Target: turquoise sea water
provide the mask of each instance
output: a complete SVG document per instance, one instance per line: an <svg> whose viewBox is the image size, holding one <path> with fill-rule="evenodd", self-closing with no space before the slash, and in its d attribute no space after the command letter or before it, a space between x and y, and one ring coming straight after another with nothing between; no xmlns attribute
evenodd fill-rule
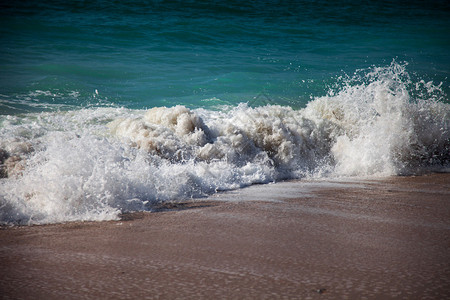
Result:
<svg viewBox="0 0 450 300"><path fill-rule="evenodd" d="M375 65L386 66L393 60L409 62L409 70L428 81L443 82L443 90L449 92L450 48L450 4L446 1L100 1L17 1L2 5L0 12L0 114L13 114L62 106L115 105L138 109L181 104L191 107L205 107L251 101L257 98L263 104L268 101L298 108L305 106L312 96L323 96L336 81L336 77Z"/></svg>
<svg viewBox="0 0 450 300"><path fill-rule="evenodd" d="M431 171L448 171L450 160L450 79L450 5L448 1L79 1L54 1L1 2L0 10L0 224L24 224L113 219L124 211L151 210L153 203L206 196L219 191L293 178L357 177L420 174Z"/></svg>

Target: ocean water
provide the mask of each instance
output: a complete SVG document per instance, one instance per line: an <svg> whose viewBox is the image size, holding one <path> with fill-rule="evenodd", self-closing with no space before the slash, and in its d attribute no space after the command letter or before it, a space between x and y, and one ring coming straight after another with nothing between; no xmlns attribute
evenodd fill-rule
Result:
<svg viewBox="0 0 450 300"><path fill-rule="evenodd" d="M289 179L350 177L355 178L422 174L428 172L448 172L450 168L450 79L450 5L448 1L68 1L1 2L0 12L0 224L40 224L82 220L116 220L122 212L147 210L160 202L204 197L222 191Z"/></svg>

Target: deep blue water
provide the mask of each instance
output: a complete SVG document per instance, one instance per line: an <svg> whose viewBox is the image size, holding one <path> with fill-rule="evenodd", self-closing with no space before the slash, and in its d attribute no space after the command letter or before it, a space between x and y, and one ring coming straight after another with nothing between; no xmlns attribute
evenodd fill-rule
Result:
<svg viewBox="0 0 450 300"><path fill-rule="evenodd" d="M275 103L303 108L312 96L324 96L339 76L372 66L388 66L393 60L409 62L408 71L427 81L442 82L442 88L448 94L450 83L450 5L448 1L100 1L1 1L0 14L0 114L12 114L50 109L69 109L74 107L98 105L114 105L137 109L181 104L194 108L249 102L255 106L268 103Z"/></svg>

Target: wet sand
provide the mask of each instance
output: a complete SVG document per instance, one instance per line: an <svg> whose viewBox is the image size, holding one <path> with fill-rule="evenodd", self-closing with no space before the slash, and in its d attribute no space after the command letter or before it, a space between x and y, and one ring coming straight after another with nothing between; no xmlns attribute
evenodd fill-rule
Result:
<svg viewBox="0 0 450 300"><path fill-rule="evenodd" d="M450 299L450 174L434 174L417 177L398 177L375 181L294 182L252 187L215 196L209 199L164 207L154 212L124 215L121 221L95 223L76 223L40 226L4 228L0 231L0 299L177 299L380 299Z"/></svg>

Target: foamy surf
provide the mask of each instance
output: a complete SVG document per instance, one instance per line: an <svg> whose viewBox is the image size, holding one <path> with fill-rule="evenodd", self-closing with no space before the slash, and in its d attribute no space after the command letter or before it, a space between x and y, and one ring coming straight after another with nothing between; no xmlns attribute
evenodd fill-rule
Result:
<svg viewBox="0 0 450 300"><path fill-rule="evenodd" d="M203 197L220 191L234 189L257 183L266 183L279 180L310 177L316 178L384 176L448 170L450 159L450 106L439 85L419 80L414 82L406 71L406 66L393 62L390 66L361 71L339 83L340 87L327 95L311 100L305 108L300 110L274 105L253 108L245 103L219 111L192 109L182 106L153 108L146 111L120 108L92 108L72 111L3 116L1 120L0 143L3 179L0 180L0 223L5 224L39 224L83 220L116 220L121 212L151 210L153 204L165 201Z"/></svg>

